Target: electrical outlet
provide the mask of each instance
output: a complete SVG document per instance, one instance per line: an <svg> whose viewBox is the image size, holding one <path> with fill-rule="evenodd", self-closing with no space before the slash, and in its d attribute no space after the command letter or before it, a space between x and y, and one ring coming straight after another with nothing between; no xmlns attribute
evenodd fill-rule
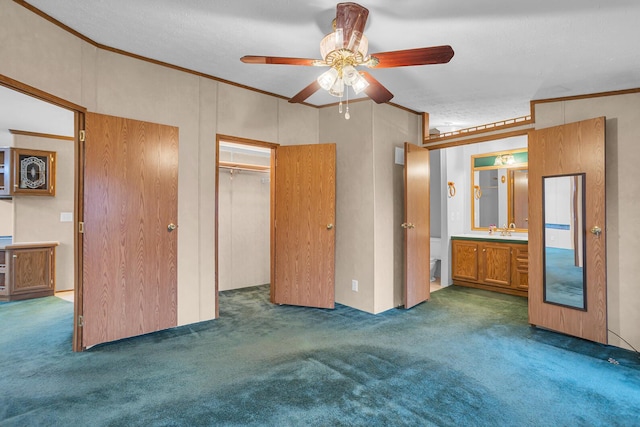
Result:
<svg viewBox="0 0 640 427"><path fill-rule="evenodd" d="M352 282L352 291L357 292L358 292L358 280L353 279Z"/></svg>

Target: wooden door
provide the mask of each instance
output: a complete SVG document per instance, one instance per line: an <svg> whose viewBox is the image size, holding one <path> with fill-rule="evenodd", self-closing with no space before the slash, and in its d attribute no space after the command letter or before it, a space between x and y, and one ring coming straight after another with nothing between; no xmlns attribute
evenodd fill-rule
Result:
<svg viewBox="0 0 640 427"><path fill-rule="evenodd" d="M324 308L334 308L335 292L335 200L336 144L312 144L314 145L280 146L276 149L274 221L275 228L274 237L272 303Z"/></svg>
<svg viewBox="0 0 640 427"><path fill-rule="evenodd" d="M83 311L82 344L84 348L98 344L177 326L177 231L173 225L177 223L178 129L174 127L91 113L86 113L86 137L84 151L84 210L82 303Z"/></svg>
<svg viewBox="0 0 640 427"><path fill-rule="evenodd" d="M529 135L529 320L531 324L601 343L607 343L606 257L605 196L605 118L601 117L589 120L533 131ZM584 225L583 229L585 258L584 263L586 282L586 309L582 310L545 302L544 289L544 241L545 225L543 221L543 180L548 177L573 175L584 174ZM600 228L602 232L592 234L589 230L596 226Z"/></svg>
<svg viewBox="0 0 640 427"><path fill-rule="evenodd" d="M404 148L405 152L404 185L405 220L402 225L405 230L405 271L404 294L404 306L408 309L430 298L430 171L429 150L406 142Z"/></svg>
<svg viewBox="0 0 640 427"><path fill-rule="evenodd" d="M517 169L509 171L512 177L512 186L511 203L513 203L513 211L512 209L513 216L509 221L510 223L514 223L517 228L527 228L528 220L528 170L524 169Z"/></svg>

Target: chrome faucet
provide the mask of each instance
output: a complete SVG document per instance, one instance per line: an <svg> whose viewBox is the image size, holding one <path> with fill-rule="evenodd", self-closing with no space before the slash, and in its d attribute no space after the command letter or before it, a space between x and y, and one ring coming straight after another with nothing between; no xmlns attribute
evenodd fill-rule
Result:
<svg viewBox="0 0 640 427"><path fill-rule="evenodd" d="M503 224L503 226L500 230L499 228L500 234L502 236L511 236L512 229L513 230L515 230L515 224L513 223L511 223L508 228L506 224ZM513 228L511 227L513 224Z"/></svg>

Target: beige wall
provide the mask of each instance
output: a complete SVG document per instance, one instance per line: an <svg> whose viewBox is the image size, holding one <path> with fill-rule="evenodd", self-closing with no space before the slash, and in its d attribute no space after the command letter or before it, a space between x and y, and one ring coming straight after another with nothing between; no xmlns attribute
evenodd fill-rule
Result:
<svg viewBox="0 0 640 427"><path fill-rule="evenodd" d="M370 100L350 104L350 120L345 120L343 115L339 115L335 106L325 107L320 110L320 142L335 142L337 147L336 238L336 302L374 313L378 313L402 304L403 264L403 235L400 227L403 215L403 167L394 164L394 147L402 147L405 141L420 144L421 119L418 115L387 105L377 105ZM358 280L359 292L351 291L353 279Z"/></svg>
<svg viewBox="0 0 640 427"><path fill-rule="evenodd" d="M374 272L375 278L374 313L378 313L403 304L404 254L404 231L400 226L404 221L404 166L395 164L395 147L404 147L404 142L410 142L416 145L421 145L422 117L388 105L374 105L373 125L374 175L374 233L375 239Z"/></svg>
<svg viewBox="0 0 640 427"><path fill-rule="evenodd" d="M335 292L336 302L369 312L374 311L374 199L373 136L373 102L365 101L350 104L350 120L345 120L343 115L338 114L338 106L320 108L320 142L336 142L337 157L336 174L336 209ZM352 292L351 281L358 280L359 292Z"/></svg>
<svg viewBox="0 0 640 427"><path fill-rule="evenodd" d="M544 103L537 103L535 109L536 129L543 128L602 116L606 117L606 184L607 282L607 293L609 344L629 348L617 335L621 337L635 348L640 348L640 288L637 281L640 276L640 264L637 260L640 249L640 229L638 225L638 217L640 213L640 182L636 176L640 162L640 146L637 139L640 134L640 93Z"/></svg>
<svg viewBox="0 0 640 427"><path fill-rule="evenodd" d="M317 109L300 105L292 105L283 100L95 48L9 0L0 0L0 73L84 107L89 111L176 126L180 128L179 164L178 321L180 325L211 319L215 314L214 257L215 167L215 133L286 144L318 142L319 114Z"/></svg>
<svg viewBox="0 0 640 427"><path fill-rule="evenodd" d="M13 236L13 220L14 216L13 211L13 203L12 199L0 199L0 236Z"/></svg>
<svg viewBox="0 0 640 427"><path fill-rule="evenodd" d="M21 195L13 197L14 213L14 226L13 243L52 241L56 241L60 244L56 249L56 291L74 289L74 231L73 222L61 222L61 213L74 213L74 141L19 135L14 135L14 147L56 152L56 168L55 197L41 196L29 196Z"/></svg>

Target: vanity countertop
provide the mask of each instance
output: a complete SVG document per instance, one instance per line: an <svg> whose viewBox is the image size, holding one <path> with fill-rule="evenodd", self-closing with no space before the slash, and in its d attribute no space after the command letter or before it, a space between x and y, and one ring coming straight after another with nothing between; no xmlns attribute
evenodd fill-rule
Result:
<svg viewBox="0 0 640 427"><path fill-rule="evenodd" d="M60 242L54 241L47 241L45 242L37 242L15 243L5 245L3 249L9 250L22 249L48 248L58 246Z"/></svg>
<svg viewBox="0 0 640 427"><path fill-rule="evenodd" d="M515 243L524 244L528 243L528 235L524 234L517 233L510 236L502 236L499 232L494 234L490 235L486 233L472 233L453 235L452 234L451 239L460 240L493 241L507 243Z"/></svg>
<svg viewBox="0 0 640 427"><path fill-rule="evenodd" d="M12 236L0 236L0 250L4 249L6 245L8 245L12 244Z"/></svg>

